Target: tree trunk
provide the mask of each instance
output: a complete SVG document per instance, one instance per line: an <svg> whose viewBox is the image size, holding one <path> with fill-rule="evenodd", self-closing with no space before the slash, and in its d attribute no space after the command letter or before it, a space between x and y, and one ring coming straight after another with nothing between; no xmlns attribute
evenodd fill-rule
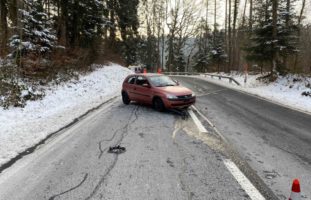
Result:
<svg viewBox="0 0 311 200"><path fill-rule="evenodd" d="M12 22L12 26L17 26L18 14L18 4L17 0L11 0L9 3L9 17Z"/></svg>
<svg viewBox="0 0 311 200"><path fill-rule="evenodd" d="M7 1L5 0L1 0L0 3L0 37L1 35L0 44L0 55L4 55L6 52L6 51L8 32L7 13Z"/></svg>
<svg viewBox="0 0 311 200"><path fill-rule="evenodd" d="M228 46L229 48L228 41L228 28L227 30L228 24L228 0L225 0L225 47L227 55L229 51L228 48L229 50ZM228 72L229 71L228 62L225 62L225 72Z"/></svg>
<svg viewBox="0 0 311 200"><path fill-rule="evenodd" d="M63 0L62 2L61 0L59 7L60 5L60 15L59 19L60 35L59 41L62 46L67 46L67 28L68 10L68 0Z"/></svg>
<svg viewBox="0 0 311 200"><path fill-rule="evenodd" d="M232 61L234 69L237 69L237 40L237 27L236 29L237 23L238 7L238 0L234 0L234 10L233 27L233 39L232 37L233 43L232 54L233 58L232 56Z"/></svg>
<svg viewBox="0 0 311 200"><path fill-rule="evenodd" d="M272 76L275 71L276 71L278 63L278 50L276 49L277 31L277 16L278 4L278 0L273 0L272 5L272 37L273 51L272 60L271 73Z"/></svg>
<svg viewBox="0 0 311 200"><path fill-rule="evenodd" d="M217 14L217 0L215 0L214 5L215 3L214 8L214 40L215 38L215 32L217 28L217 22L216 18Z"/></svg>
<svg viewBox="0 0 311 200"><path fill-rule="evenodd" d="M228 71L229 73L232 68L232 35L231 31L232 33L231 26L231 0L227 0L229 1L229 8L228 13L229 11L228 27L228 35L229 51L229 65Z"/></svg>
<svg viewBox="0 0 311 200"><path fill-rule="evenodd" d="M250 0L249 16L249 26L250 34L252 32L253 20L253 0Z"/></svg>
<svg viewBox="0 0 311 200"><path fill-rule="evenodd" d="M306 2L305 0L302 0L302 5L298 19L298 34L297 36L300 40L301 32L301 23L304 11ZM299 56L298 53L296 53L294 61L294 72L296 72L297 71L298 57Z"/></svg>
<svg viewBox="0 0 311 200"><path fill-rule="evenodd" d="M114 46L116 36L115 21L115 0L108 0L107 5L108 3L108 8L110 11L110 18L109 16L110 24L111 24L109 30L109 36L111 45Z"/></svg>

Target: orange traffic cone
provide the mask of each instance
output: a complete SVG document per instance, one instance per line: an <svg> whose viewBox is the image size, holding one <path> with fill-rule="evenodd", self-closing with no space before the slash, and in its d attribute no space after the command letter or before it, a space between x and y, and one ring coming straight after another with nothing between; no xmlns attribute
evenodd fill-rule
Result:
<svg viewBox="0 0 311 200"><path fill-rule="evenodd" d="M291 196L290 194L289 200L301 200L300 188L300 184L298 179L295 179L293 182L292 187Z"/></svg>
<svg viewBox="0 0 311 200"><path fill-rule="evenodd" d="M144 67L143 73L146 74L147 73L147 69L145 68Z"/></svg>

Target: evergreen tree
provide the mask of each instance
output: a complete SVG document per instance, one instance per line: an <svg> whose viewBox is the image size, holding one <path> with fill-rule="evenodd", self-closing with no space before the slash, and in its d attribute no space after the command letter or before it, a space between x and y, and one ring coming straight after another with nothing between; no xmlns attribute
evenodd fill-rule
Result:
<svg viewBox="0 0 311 200"><path fill-rule="evenodd" d="M122 43L121 43L123 51L123 55L127 63L127 65L130 65L136 63L137 59L137 51L138 31L139 24L137 8L138 10L139 0L130 0L132 1L124 0L118 0L118 4L115 8L116 13L118 17L118 27L119 25L122 41Z"/></svg>
<svg viewBox="0 0 311 200"><path fill-rule="evenodd" d="M279 12L279 27L278 36L279 40L278 47L279 52L282 59L282 63L279 65L277 70L282 73L288 71L287 60L287 58L291 55L298 53L298 48L297 50L298 42L298 37L297 37L299 29L298 30L298 26L294 21L294 19L296 19L295 9L294 8L294 4L297 0L282 0L280 1Z"/></svg>
<svg viewBox="0 0 311 200"><path fill-rule="evenodd" d="M293 20L295 16L294 10L292 6L288 7L288 2L294 2L287 0L281 0L279 3L278 10L277 31L276 38L273 37L273 30L272 7L272 1L267 1L264 3L258 5L256 9L256 23L254 28L254 33L251 39L252 42L251 46L245 49L249 52L246 59L260 62L262 66L263 64L267 63L271 65L271 72L273 68L273 63L274 55L279 55L280 57L277 61L277 66L276 70L282 73L287 71L286 66L286 60L288 56L297 52L297 42L298 38L294 36L297 33L298 29Z"/></svg>
<svg viewBox="0 0 311 200"><path fill-rule="evenodd" d="M182 48L178 47L179 48L175 48L174 57L174 62L173 71L181 72L185 72L185 68L186 64L184 53Z"/></svg>
<svg viewBox="0 0 311 200"><path fill-rule="evenodd" d="M47 17L43 10L43 5L41 1L29 0L24 0L24 9L19 10L21 17L19 18L20 22L19 21L20 26L15 27L15 32L20 34L13 35L10 39L10 46L12 51L12 55L16 56L32 54L36 56L43 56L47 54L45 53L51 52L52 48L55 47L56 38L55 33L52 29L52 23Z"/></svg>
<svg viewBox="0 0 311 200"><path fill-rule="evenodd" d="M143 36L139 38L139 42L137 46L138 54L138 58L137 58L139 63L144 65L144 67L146 67L148 71L153 70L151 69L155 70L154 67L156 66L157 62L157 53L155 50L157 44L157 40L155 36L151 35L150 36L148 35L147 37L143 37Z"/></svg>
<svg viewBox="0 0 311 200"><path fill-rule="evenodd" d="M205 72L210 62L210 59L209 54L211 46L210 43L210 37L211 39L210 31L209 27L208 27L205 19L202 19L200 23L197 28L197 34L195 42L196 47L197 45L197 50L193 57L194 58L194 62L193 67L196 71L201 72Z"/></svg>
<svg viewBox="0 0 311 200"><path fill-rule="evenodd" d="M248 54L246 58L253 61L263 63L269 62L270 63L272 62L273 56L275 50L273 45L272 30L272 2L270 1L265 1L267 2L262 5L258 5L258 7L256 7L256 14L255 16L257 20L255 26L253 27L254 32L251 38L252 43L250 47L246 47Z"/></svg>
<svg viewBox="0 0 311 200"><path fill-rule="evenodd" d="M81 1L77 0L59 1L54 2L60 5L61 11L60 21L62 21L64 27L60 31L65 32L63 37L66 37L70 46L75 47L90 47L94 44L94 40L99 38L101 36L104 27L108 26L109 20L103 15L107 12L107 8L103 0L91 0ZM62 33L58 34L61 35Z"/></svg>
<svg viewBox="0 0 311 200"><path fill-rule="evenodd" d="M209 63L209 58L207 52L203 51L205 50L203 49L199 47L199 48L195 55L194 56L194 63L193 68L198 72L205 72Z"/></svg>
<svg viewBox="0 0 311 200"><path fill-rule="evenodd" d="M213 31L213 36L210 43L211 45L211 49L209 53L211 62L215 64L217 67L218 74L220 71L220 65L226 62L228 56L227 55L225 52L224 47L224 32L222 31L218 31L217 29Z"/></svg>

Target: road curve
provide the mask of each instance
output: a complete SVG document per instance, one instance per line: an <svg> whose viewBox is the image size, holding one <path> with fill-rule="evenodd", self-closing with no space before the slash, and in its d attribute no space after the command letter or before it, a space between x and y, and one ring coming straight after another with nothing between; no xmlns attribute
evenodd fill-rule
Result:
<svg viewBox="0 0 311 200"><path fill-rule="evenodd" d="M311 116L307 114L292 110L272 103L243 93L196 78L175 76L175 78L183 85L188 87L195 91L198 96L196 106L207 118L209 118L231 144L274 192L280 199L288 199L290 193L291 183L294 178L299 178L301 183L303 199L311 199Z"/></svg>

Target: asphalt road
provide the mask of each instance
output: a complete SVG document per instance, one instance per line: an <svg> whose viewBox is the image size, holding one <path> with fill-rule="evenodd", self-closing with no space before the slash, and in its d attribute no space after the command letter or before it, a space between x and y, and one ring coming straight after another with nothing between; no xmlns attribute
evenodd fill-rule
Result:
<svg viewBox="0 0 311 200"><path fill-rule="evenodd" d="M246 94L194 78L174 77L181 82L181 84L194 90L198 96L196 106L218 129L229 142L232 146L260 177L273 191L277 195L279 199L288 199L290 193L291 183L294 178L300 178L303 199L311 199L311 116L306 114L289 109Z"/></svg>
<svg viewBox="0 0 311 200"><path fill-rule="evenodd" d="M119 98L87 116L78 123L54 136L32 153L19 160L12 166L0 173L0 200L62 200L117 199L143 200L150 199L154 200L213 199L234 199L238 200L249 199L249 197L226 167L224 163L225 155L216 149L222 147L222 143L209 134L203 135L199 133L191 118L183 120L180 116L172 113L159 113L148 107L132 104L126 106L122 104ZM108 148L117 145L127 148L125 152L118 154L109 153Z"/></svg>

